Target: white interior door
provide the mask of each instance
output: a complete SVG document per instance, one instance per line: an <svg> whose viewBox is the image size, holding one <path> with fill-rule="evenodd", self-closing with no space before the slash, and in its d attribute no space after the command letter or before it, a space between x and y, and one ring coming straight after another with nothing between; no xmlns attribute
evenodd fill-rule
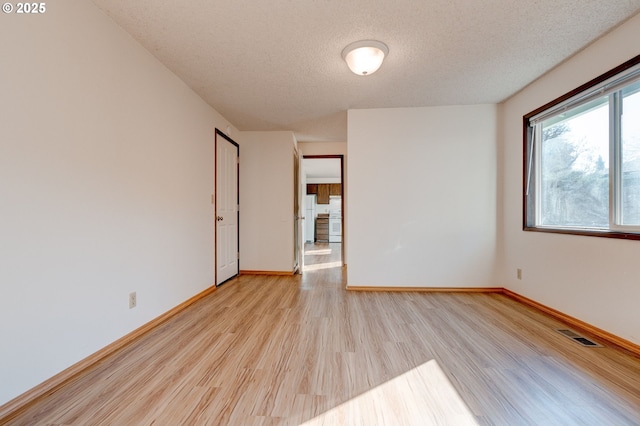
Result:
<svg viewBox="0 0 640 426"><path fill-rule="evenodd" d="M216 286L237 275L239 271L238 230L238 145L223 134L216 131L216 243Z"/></svg>

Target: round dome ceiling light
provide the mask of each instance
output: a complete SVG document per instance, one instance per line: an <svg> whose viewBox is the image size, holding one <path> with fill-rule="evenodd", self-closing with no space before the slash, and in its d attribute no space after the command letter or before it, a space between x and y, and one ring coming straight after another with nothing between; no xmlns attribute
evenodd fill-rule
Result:
<svg viewBox="0 0 640 426"><path fill-rule="evenodd" d="M363 40L352 43L345 47L341 55L353 73L364 76L372 74L380 68L385 57L389 51L388 47L383 42L372 40Z"/></svg>

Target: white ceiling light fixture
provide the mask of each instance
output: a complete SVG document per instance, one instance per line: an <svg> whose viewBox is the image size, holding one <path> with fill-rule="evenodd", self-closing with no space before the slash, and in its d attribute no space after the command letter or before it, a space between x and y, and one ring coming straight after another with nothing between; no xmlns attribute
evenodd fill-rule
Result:
<svg viewBox="0 0 640 426"><path fill-rule="evenodd" d="M383 42L372 40L363 40L352 43L345 47L342 52L342 56L353 73L364 76L372 74L380 68L385 57L389 51L388 47Z"/></svg>

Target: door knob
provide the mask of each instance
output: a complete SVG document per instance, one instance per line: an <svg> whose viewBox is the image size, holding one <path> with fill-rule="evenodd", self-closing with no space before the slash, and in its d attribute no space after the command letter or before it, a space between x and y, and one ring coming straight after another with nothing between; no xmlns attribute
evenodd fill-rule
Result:
<svg viewBox="0 0 640 426"><path fill-rule="evenodd" d="M222 221L223 219L223 217L221 216L217 216L217 221Z"/></svg>

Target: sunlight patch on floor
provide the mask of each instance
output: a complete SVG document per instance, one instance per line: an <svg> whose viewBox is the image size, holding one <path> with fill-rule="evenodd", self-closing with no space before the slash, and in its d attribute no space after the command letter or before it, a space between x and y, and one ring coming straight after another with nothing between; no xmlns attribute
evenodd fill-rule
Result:
<svg viewBox="0 0 640 426"><path fill-rule="evenodd" d="M332 249L318 249L316 250L308 250L303 253L306 255L329 255L332 253Z"/></svg>
<svg viewBox="0 0 640 426"><path fill-rule="evenodd" d="M304 266L303 271L311 271L325 269L334 268L338 268L342 267L342 262L340 261L335 261L337 262L319 263L321 264L306 265Z"/></svg>
<svg viewBox="0 0 640 426"><path fill-rule="evenodd" d="M435 360L431 360L364 393L304 423L306 426L343 424L348 425L361 424L432 425L478 425L467 406Z"/></svg>

